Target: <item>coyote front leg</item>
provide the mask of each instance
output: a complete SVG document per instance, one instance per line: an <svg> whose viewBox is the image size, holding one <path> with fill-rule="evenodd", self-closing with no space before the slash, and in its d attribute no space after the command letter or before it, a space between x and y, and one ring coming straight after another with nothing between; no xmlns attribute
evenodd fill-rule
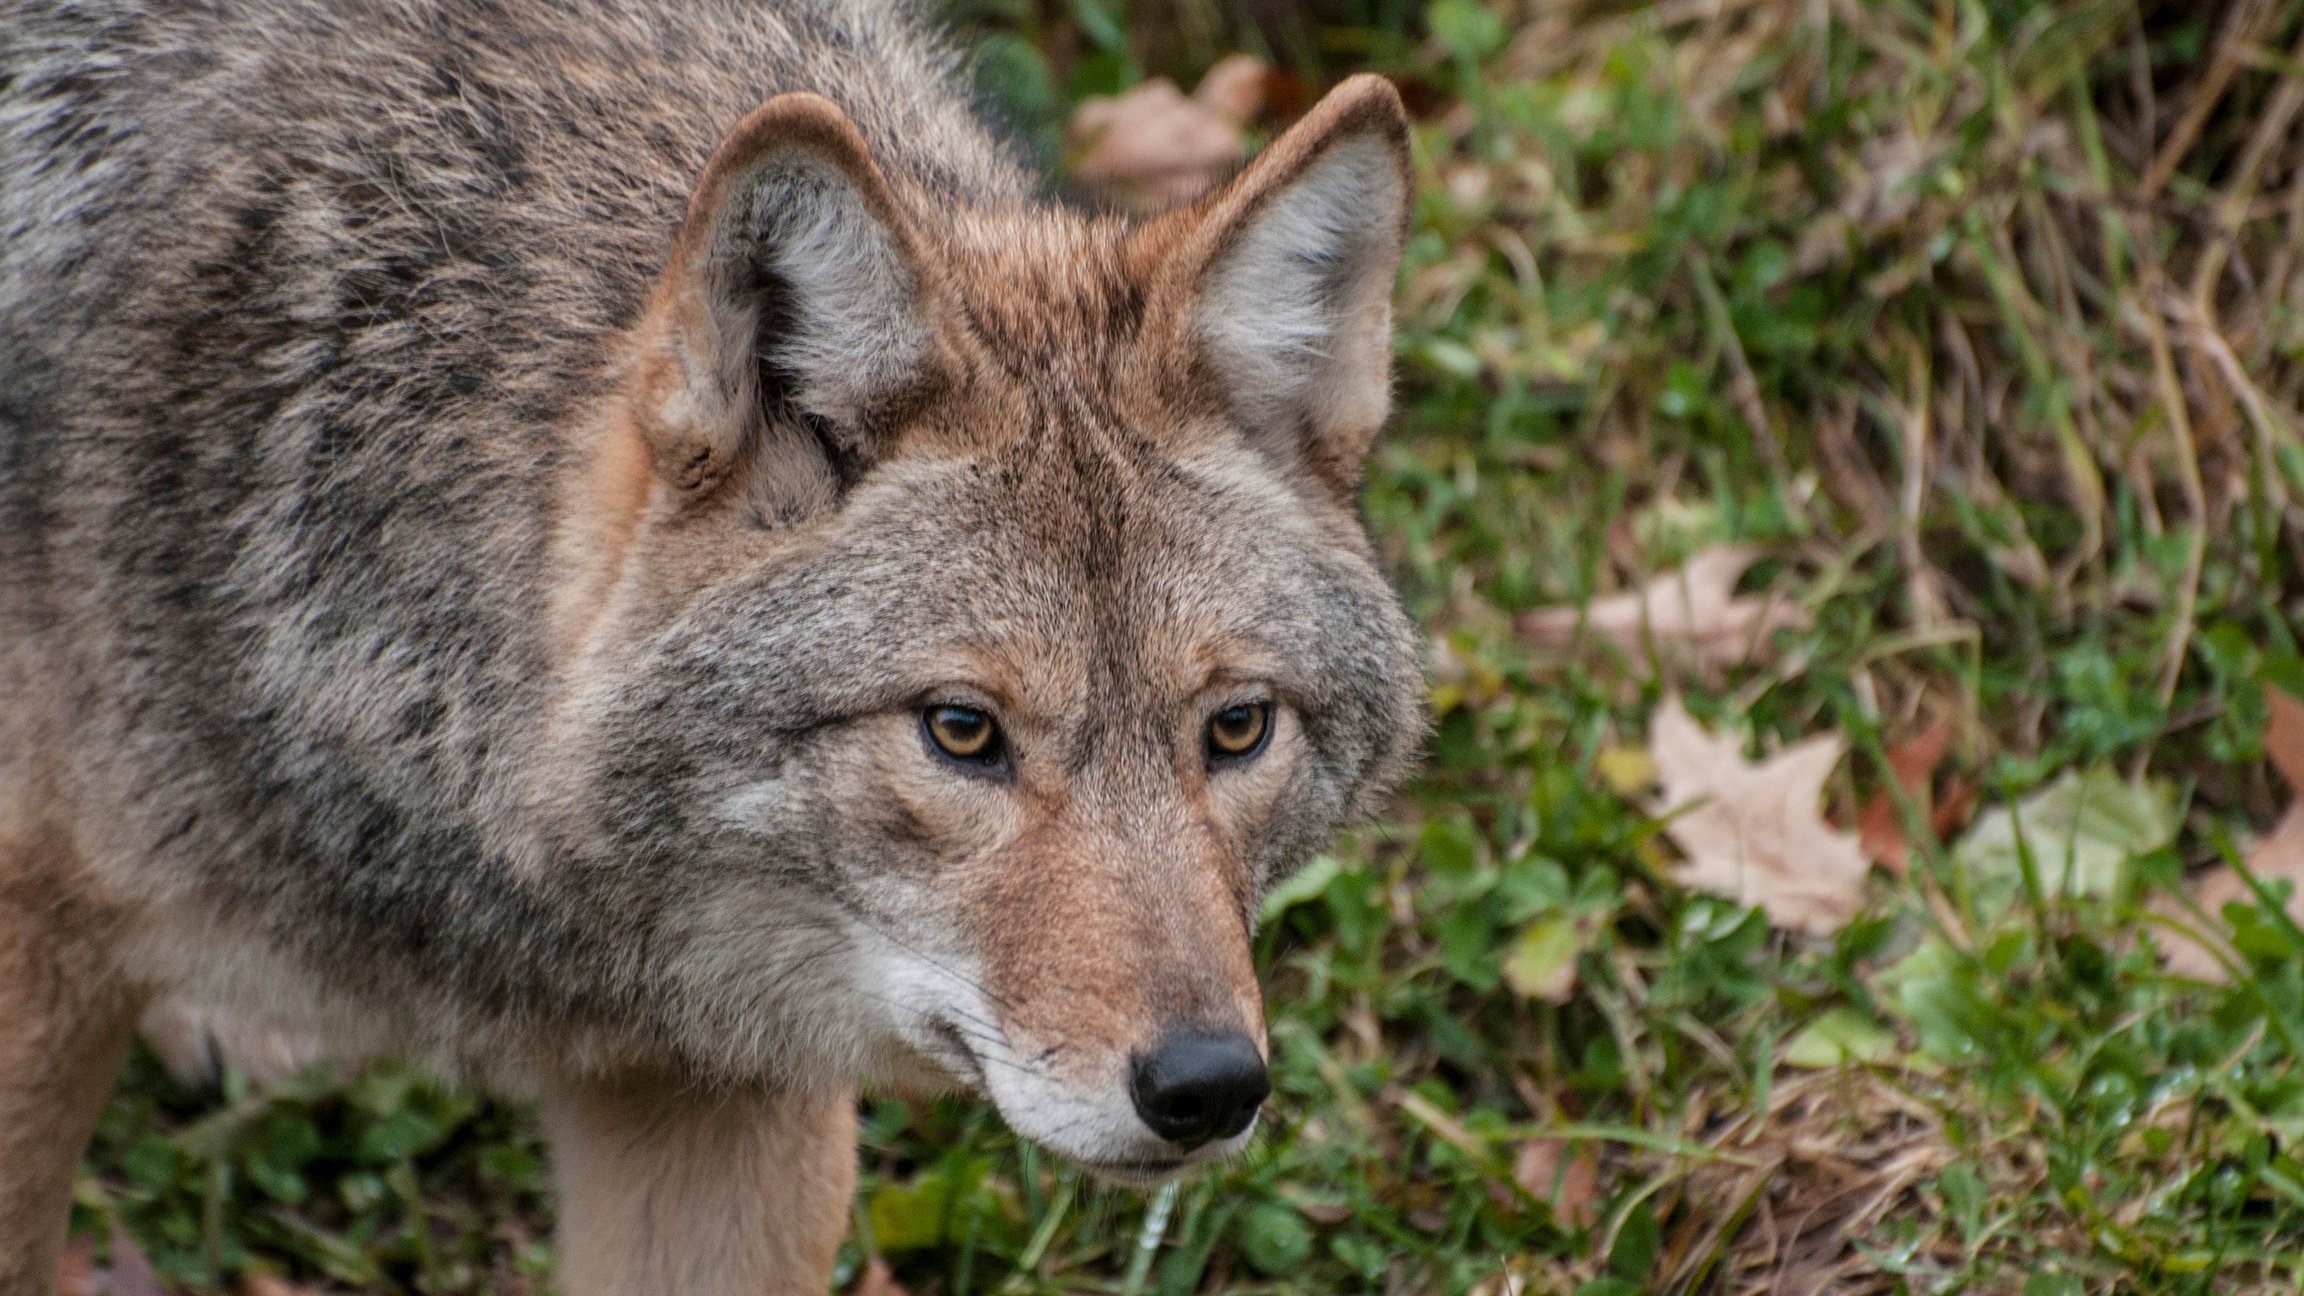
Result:
<svg viewBox="0 0 2304 1296"><path fill-rule="evenodd" d="M611 1082L565 1082L549 1089L542 1108L559 1194L559 1287L568 1296L821 1296L827 1289L855 1183L854 1093L782 1090L696 1091L666 1077Z"/></svg>
<svg viewBox="0 0 2304 1296"><path fill-rule="evenodd" d="M0 827L0 1296L39 1296L53 1291L77 1166L132 1037L141 999L119 977L109 948L116 917L71 873L69 845L57 834L25 835Z"/></svg>

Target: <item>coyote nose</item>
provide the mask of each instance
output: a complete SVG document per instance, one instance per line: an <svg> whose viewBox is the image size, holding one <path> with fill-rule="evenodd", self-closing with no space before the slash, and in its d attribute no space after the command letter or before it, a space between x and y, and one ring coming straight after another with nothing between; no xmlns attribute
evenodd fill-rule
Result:
<svg viewBox="0 0 2304 1296"><path fill-rule="evenodd" d="M1161 1137L1189 1151L1217 1138L1230 1138L1248 1127L1270 1089L1266 1068L1253 1042L1241 1033L1172 1032L1148 1055L1138 1055L1133 1062L1132 1095L1136 1110L1145 1124Z"/></svg>

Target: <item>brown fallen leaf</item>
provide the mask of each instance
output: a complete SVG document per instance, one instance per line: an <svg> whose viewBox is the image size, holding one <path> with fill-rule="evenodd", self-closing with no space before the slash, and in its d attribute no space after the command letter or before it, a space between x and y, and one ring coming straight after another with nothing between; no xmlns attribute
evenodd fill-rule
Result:
<svg viewBox="0 0 2304 1296"><path fill-rule="evenodd" d="M1940 841L1950 840L1974 819L1979 797L1979 786L1973 779L1955 776L1948 779L1940 793L1935 798L1928 815L1931 832Z"/></svg>
<svg viewBox="0 0 2304 1296"><path fill-rule="evenodd" d="M1736 736L1714 736L1687 715L1677 696L1668 696L1652 717L1649 740L1662 793L1653 810L1666 818L1665 831L1686 858L1675 874L1684 885L1762 908L1774 926L1822 936L1843 928L1860 907L1870 867L1854 833L1834 830L1818 809L1823 786L1845 750L1837 734L1813 736L1757 764L1746 760Z"/></svg>
<svg viewBox="0 0 2304 1296"><path fill-rule="evenodd" d="M1270 68L1260 59L1247 53L1235 53L1220 60L1205 73L1193 93L1193 98L1237 126L1244 127L1255 120L1265 105Z"/></svg>
<svg viewBox="0 0 2304 1296"><path fill-rule="evenodd" d="M2264 694L2269 716L2264 739L2268 760L2294 793L2304 794L2304 702L2275 687L2265 687Z"/></svg>
<svg viewBox="0 0 2304 1296"><path fill-rule="evenodd" d="M86 1237L74 1237L69 1240L60 1259L56 1285L57 1296L107 1296L109 1276L94 1264L92 1246Z"/></svg>
<svg viewBox="0 0 2304 1296"><path fill-rule="evenodd" d="M1644 658L1652 644L1658 655L1669 659L1686 655L1705 665L1735 665L1766 649L1770 634L1780 628L1802 629L1811 623L1808 613L1785 595L1738 596L1734 586L1760 554L1749 546L1725 546L1700 551L1678 570L1657 576L1641 589L1594 600L1584 609L1554 606L1520 613L1516 624L1523 637L1540 646L1563 647L1575 640L1580 626L1610 641L1629 657Z"/></svg>
<svg viewBox="0 0 2304 1296"><path fill-rule="evenodd" d="M1420 122L1430 119L1446 104L1449 95L1435 82L1422 76L1407 75L1394 78L1395 85L1411 118Z"/></svg>
<svg viewBox="0 0 2304 1296"><path fill-rule="evenodd" d="M1945 840L1965 824L1975 804L1976 786L1966 779L1948 779L1940 796L1935 793L1933 774L1948 749L1952 733L1951 719L1944 715L1908 742L1886 749L1884 754L1893 781L1914 801L1936 839ZM1856 827L1866 857L1900 875L1909 861L1911 846L1891 791L1884 787L1877 789L1860 810Z"/></svg>
<svg viewBox="0 0 2304 1296"><path fill-rule="evenodd" d="M866 1267L851 1290L850 1296L909 1296L907 1290L894 1279L891 1268L884 1259L876 1256L869 1260Z"/></svg>
<svg viewBox="0 0 2304 1296"><path fill-rule="evenodd" d="M2224 959L2237 959L2225 937L2222 909L2233 901L2256 903L2255 892L2230 865L2217 865L2193 887L2192 898L2213 924L2202 941L2177 930L2160 930L2162 958L2169 971L2181 976L2221 984L2230 980ZM2290 918L2304 924L2304 802L2290 808L2273 832L2242 853L2249 870L2266 883L2286 878L2295 886L2285 907ZM2167 912L2188 930L2195 925L2188 916L2171 907Z"/></svg>
<svg viewBox="0 0 2304 1296"><path fill-rule="evenodd" d="M1164 78L1150 79L1113 98L1093 98L1079 105L1071 122L1071 136L1081 151L1074 173L1081 184L1097 194L1141 212L1175 206L1199 194L1241 159L1244 148L1243 127L1257 115L1264 101L1266 66L1252 56L1236 53L1211 68L1192 97Z"/></svg>
<svg viewBox="0 0 2304 1296"><path fill-rule="evenodd" d="M2285 878L2294 885L2285 907L2290 917L2304 924L2304 703L2271 686L2264 691L2269 717L2264 740L2268 761L2297 798L2268 835L2242 851L2242 858L2249 870L2266 883ZM2198 925L2179 907L2169 903L2159 909L2181 928L2158 931L2161 956L2170 973L2221 985L2230 979L2225 960L2237 960L2227 940L2221 909L2236 901L2255 902L2255 893L2235 868L2220 864L2205 873L2192 889L2192 900L2210 920L2210 927L2196 938L2189 933Z"/></svg>
<svg viewBox="0 0 2304 1296"><path fill-rule="evenodd" d="M1572 1144L1566 1140L1540 1137L1523 1140L1514 1155L1513 1180L1531 1196L1550 1204L1557 1219L1578 1228L1588 1228L1597 1220L1599 1199L1597 1151L1594 1144L1587 1142Z"/></svg>

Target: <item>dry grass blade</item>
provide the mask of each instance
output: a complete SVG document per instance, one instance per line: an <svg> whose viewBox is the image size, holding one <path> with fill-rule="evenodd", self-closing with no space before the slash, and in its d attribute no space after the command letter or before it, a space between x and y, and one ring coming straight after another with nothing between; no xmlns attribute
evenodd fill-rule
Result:
<svg viewBox="0 0 2304 1296"><path fill-rule="evenodd" d="M1738 1117L1713 1134L1771 1167L1748 1221L1730 1241L1721 1266L1722 1290L1743 1294L1883 1292L1894 1289L1893 1279L1859 1247L1885 1217L1925 1221L1934 1208L1919 1188L1946 1165L1961 1157L1932 1111L1883 1078L1859 1071L1804 1075L1778 1083L1764 1114ZM1734 1167L1707 1163L1690 1171L1690 1195L1699 1201L1736 1200L1755 1189ZM1925 1265L1929 1249L1941 1249L1948 1268L1957 1251L1939 1242L1911 1257Z"/></svg>

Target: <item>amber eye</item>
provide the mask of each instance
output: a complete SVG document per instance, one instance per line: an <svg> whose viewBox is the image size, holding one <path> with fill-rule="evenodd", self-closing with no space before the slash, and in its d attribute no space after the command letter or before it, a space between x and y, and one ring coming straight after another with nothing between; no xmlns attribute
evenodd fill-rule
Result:
<svg viewBox="0 0 2304 1296"><path fill-rule="evenodd" d="M1211 716L1206 737L1211 758L1237 758L1252 755L1262 747L1270 729L1270 704L1259 701L1232 706Z"/></svg>
<svg viewBox="0 0 2304 1296"><path fill-rule="evenodd" d="M923 723L931 739L942 752L955 758L972 761L989 761L998 755L1000 734L997 725L990 715L974 708L952 705L938 705L927 708L923 715Z"/></svg>

